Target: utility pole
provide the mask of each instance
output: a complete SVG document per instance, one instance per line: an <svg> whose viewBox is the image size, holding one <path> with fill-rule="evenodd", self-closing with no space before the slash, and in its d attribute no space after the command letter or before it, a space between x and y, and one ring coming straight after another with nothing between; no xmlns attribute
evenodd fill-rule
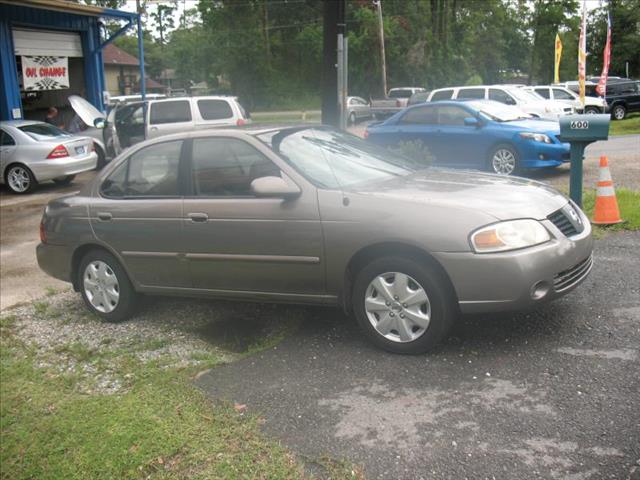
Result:
<svg viewBox="0 0 640 480"><path fill-rule="evenodd" d="M382 12L381 0L374 0L374 4L376 5L377 9L379 25L380 54L381 54L382 79L383 83L383 95L386 96L388 92L387 85L386 62L385 50L384 39L384 32Z"/></svg>
<svg viewBox="0 0 640 480"><path fill-rule="evenodd" d="M340 125L340 109L341 105L338 96L338 39L341 34L344 40L346 27L345 22L346 0L323 0L324 13L323 30L323 54L321 83L322 105L322 123L339 127ZM341 81L341 91L344 88Z"/></svg>

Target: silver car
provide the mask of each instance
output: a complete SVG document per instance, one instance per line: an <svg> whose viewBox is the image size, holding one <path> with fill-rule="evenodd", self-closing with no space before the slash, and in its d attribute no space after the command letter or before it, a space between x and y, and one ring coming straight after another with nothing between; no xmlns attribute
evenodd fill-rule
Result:
<svg viewBox="0 0 640 480"><path fill-rule="evenodd" d="M97 158L92 139L88 137L73 135L44 122L25 120L0 121L0 183L6 184L12 192L20 194L31 192L38 183L51 180L59 184L69 184L76 174L96 168Z"/></svg>
<svg viewBox="0 0 640 480"><path fill-rule="evenodd" d="M399 353L421 353L435 346L447 333L460 313L493 312L530 308L568 293L585 279L592 267L591 225L581 210L558 191L531 180L478 173L431 169L345 133L328 128L306 126L264 129L195 131L141 142L117 158L78 194L51 201L44 212L37 255L40 267L52 276L72 283L90 309L108 321L121 321L133 315L138 294L182 295L256 301L338 305L354 314L367 337L382 348Z"/></svg>
<svg viewBox="0 0 640 480"><path fill-rule="evenodd" d="M351 97L347 97L347 117L349 125L355 125L358 121L371 118L371 110L369 102L362 98L354 96L349 96Z"/></svg>

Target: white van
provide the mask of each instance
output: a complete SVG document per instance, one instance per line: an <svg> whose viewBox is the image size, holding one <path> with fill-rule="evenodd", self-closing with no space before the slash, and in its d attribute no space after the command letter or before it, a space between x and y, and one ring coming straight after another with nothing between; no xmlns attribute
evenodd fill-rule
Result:
<svg viewBox="0 0 640 480"><path fill-rule="evenodd" d="M174 133L218 127L240 126L251 122L250 116L238 101L237 97L225 96L198 96L190 97L169 98L130 103L118 104L109 112L104 133L104 142L109 156L115 156L125 149L134 144L144 140Z"/></svg>
<svg viewBox="0 0 640 480"><path fill-rule="evenodd" d="M574 107L578 113L583 113L582 105L580 101L579 95L565 87L553 85L539 85L531 87L524 87L525 90L532 91L546 99L550 99L562 102ZM608 106L604 98L600 97L585 96L585 102L584 113L589 114L597 114L608 113Z"/></svg>
<svg viewBox="0 0 640 480"><path fill-rule="evenodd" d="M472 86L443 88L434 90L429 96L428 101L459 99L488 99L509 105L517 106L524 112L536 117L552 120L557 120L561 116L574 113L575 109L571 106L566 105L560 102L545 99L533 93L528 92L517 86L494 85L490 86Z"/></svg>

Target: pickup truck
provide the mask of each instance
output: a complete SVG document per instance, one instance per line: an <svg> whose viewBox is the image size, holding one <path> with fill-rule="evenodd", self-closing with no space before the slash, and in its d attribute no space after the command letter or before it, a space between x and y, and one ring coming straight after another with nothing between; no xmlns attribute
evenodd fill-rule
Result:
<svg viewBox="0 0 640 480"><path fill-rule="evenodd" d="M409 99L413 94L426 91L426 89L418 87L403 87L399 88L394 88L390 89L386 98L382 99L375 99L371 101L371 113L376 118L382 118L390 116L398 112L407 107Z"/></svg>

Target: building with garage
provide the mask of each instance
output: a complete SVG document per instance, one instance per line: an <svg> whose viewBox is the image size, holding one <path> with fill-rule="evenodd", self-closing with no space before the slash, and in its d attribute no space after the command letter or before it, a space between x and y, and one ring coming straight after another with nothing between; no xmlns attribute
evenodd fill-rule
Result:
<svg viewBox="0 0 640 480"><path fill-rule="evenodd" d="M100 110L104 110L104 97L107 89L103 64L103 50L117 37L133 27L138 29L139 58L143 61L137 63L137 78L145 78L140 18L138 14L100 7L83 5L62 0L0 0L0 121L21 118L43 120L49 107L56 106L63 114L63 120L71 115L67 99L71 95L81 95ZM140 92L145 95L144 81L140 86Z"/></svg>
<svg viewBox="0 0 640 480"><path fill-rule="evenodd" d="M113 44L108 44L103 50L103 58L106 89L111 96L126 95L136 94L140 92L140 87L139 83L140 77L140 62L136 57L119 48ZM166 87L158 82L147 76L146 81L146 91L156 93L165 93Z"/></svg>

